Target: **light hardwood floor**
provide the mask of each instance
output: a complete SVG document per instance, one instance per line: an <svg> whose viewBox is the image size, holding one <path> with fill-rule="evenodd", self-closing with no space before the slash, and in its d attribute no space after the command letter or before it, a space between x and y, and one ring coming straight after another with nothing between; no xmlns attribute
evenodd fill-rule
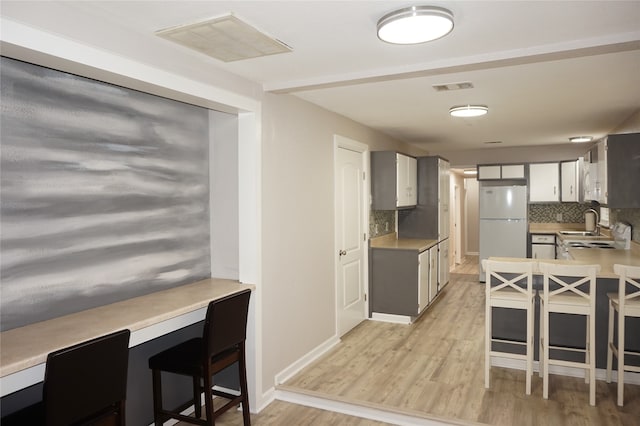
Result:
<svg viewBox="0 0 640 426"><path fill-rule="evenodd" d="M492 367L491 388L485 390L483 377L484 313L484 286L478 283L477 257L469 257L451 273L451 282L432 307L412 326L366 321L347 334L334 349L282 385L279 389L362 405L429 418L450 419L458 424L521 425L613 425L640 426L640 386L625 385L625 407L617 407L615 383L608 384L602 380L597 382L597 407L590 407L588 401L588 388L583 379L551 376L549 400L542 400L542 381L534 374L532 395L525 396L524 371ZM283 402L275 401L258 415L252 415L253 425L338 425L376 426L382 423ZM227 426L242 425L240 413L233 410L221 417L217 424Z"/></svg>

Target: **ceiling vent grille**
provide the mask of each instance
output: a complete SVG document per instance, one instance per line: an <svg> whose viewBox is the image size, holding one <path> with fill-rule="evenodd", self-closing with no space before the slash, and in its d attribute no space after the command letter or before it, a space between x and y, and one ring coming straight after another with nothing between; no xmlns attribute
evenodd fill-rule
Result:
<svg viewBox="0 0 640 426"><path fill-rule="evenodd" d="M267 35L232 15L222 17L196 23L184 25L157 31L156 35L225 62L229 62L283 53L293 51L290 47L278 40Z"/></svg>
<svg viewBox="0 0 640 426"><path fill-rule="evenodd" d="M455 83L439 84L431 86L438 92L445 91L449 91L466 89L470 89L474 87L472 83L470 82L459 82Z"/></svg>

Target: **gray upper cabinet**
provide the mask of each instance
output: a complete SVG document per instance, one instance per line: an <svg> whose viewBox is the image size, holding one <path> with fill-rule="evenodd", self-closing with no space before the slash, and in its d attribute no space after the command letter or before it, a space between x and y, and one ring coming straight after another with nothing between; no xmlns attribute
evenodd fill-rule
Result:
<svg viewBox="0 0 640 426"><path fill-rule="evenodd" d="M416 159L412 157L392 151L373 151L371 154L371 184L372 206L372 210L395 210L399 208L410 208L415 206L417 201L417 166Z"/></svg>
<svg viewBox="0 0 640 426"><path fill-rule="evenodd" d="M607 165L606 169L607 177L606 181L607 203L609 208L640 208L640 190L639 186L640 180L640 133L633 133L629 134L624 134L608 135L606 143L606 157Z"/></svg>

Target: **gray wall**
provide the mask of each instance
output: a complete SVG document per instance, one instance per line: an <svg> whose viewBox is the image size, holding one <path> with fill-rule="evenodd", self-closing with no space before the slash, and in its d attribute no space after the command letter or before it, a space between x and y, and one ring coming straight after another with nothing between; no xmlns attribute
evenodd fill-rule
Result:
<svg viewBox="0 0 640 426"><path fill-rule="evenodd" d="M8 329L210 277L208 148L209 142L209 117L206 109L94 81L2 57L1 62L2 107L1 124L1 234L0 241L2 330Z"/></svg>

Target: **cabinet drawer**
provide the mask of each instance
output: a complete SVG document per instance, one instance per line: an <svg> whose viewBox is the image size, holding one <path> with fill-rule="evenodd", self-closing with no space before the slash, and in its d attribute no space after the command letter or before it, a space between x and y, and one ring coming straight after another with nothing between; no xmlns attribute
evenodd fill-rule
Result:
<svg viewBox="0 0 640 426"><path fill-rule="evenodd" d="M531 239L532 237L532 243L534 244L538 243L539 244L555 244L555 237L554 235L542 234L532 234Z"/></svg>

